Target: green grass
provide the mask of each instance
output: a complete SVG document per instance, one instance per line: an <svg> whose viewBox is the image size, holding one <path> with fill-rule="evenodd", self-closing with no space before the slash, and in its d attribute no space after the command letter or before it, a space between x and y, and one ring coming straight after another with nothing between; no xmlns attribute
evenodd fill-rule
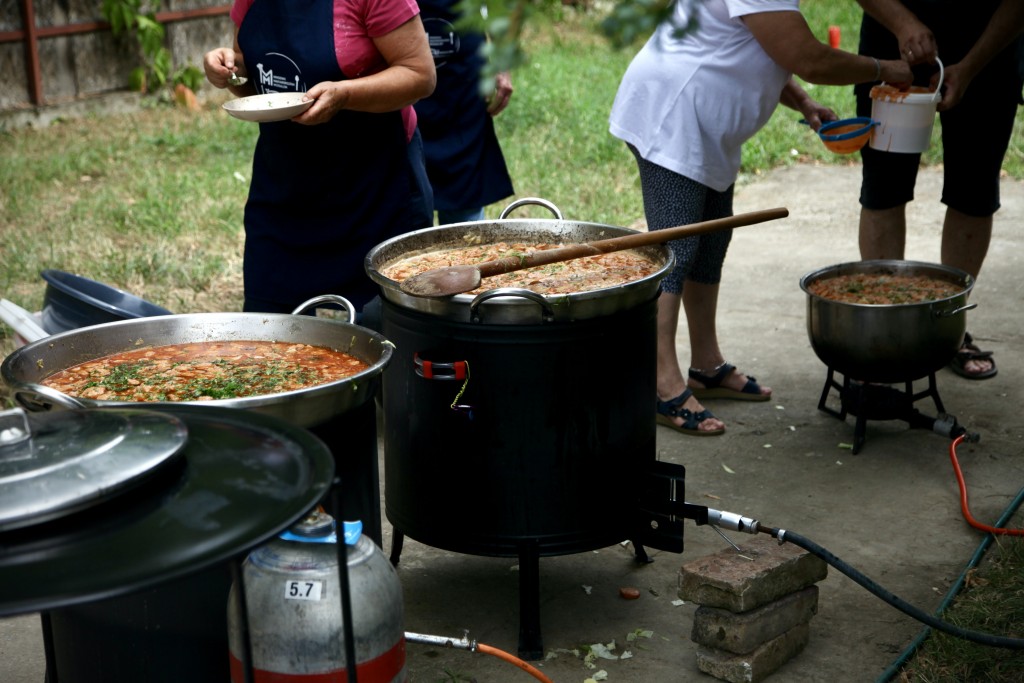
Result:
<svg viewBox="0 0 1024 683"><path fill-rule="evenodd" d="M26 129L0 133L0 293L30 310L41 306L44 286L37 273L44 268L68 270L121 287L176 311L237 310L241 303L242 214L257 127L229 118L213 103L198 114L166 106L151 106L131 114L62 121L43 129ZM518 196L539 196L553 201L569 219L631 226L643 216L634 160L623 144L608 133L608 114L620 79L639 44L615 51L596 29L602 15L557 7L555 16L531 23L525 41L530 61L513 74L515 90L511 106L495 120ZM794 163L857 163L859 156L831 154L792 110L780 107L767 126L744 147L741 184L773 168ZM854 0L807 0L801 5L810 27L824 41L830 25L840 26L843 48L856 49L860 13ZM853 113L852 87L808 87L816 98L845 116ZM1005 165L1008 175L1024 178L1023 135L1016 135ZM545 210L535 207L516 211L516 217L548 216ZM934 143L925 163L934 162L941 146ZM488 207L488 216L497 217L503 204Z"/></svg>
<svg viewBox="0 0 1024 683"><path fill-rule="evenodd" d="M1001 536L991 545L979 566L970 572L968 580L950 608L942 615L943 619L960 627L991 634L1024 638L1024 543L1020 537ZM920 683L962 683L966 681L992 683L1016 683L1024 679L1024 656L1021 651L985 646L937 632L932 632L907 665L903 667L893 680ZM1024 523L1024 515L1018 513L1007 527L1020 528Z"/></svg>
<svg viewBox="0 0 1024 683"><path fill-rule="evenodd" d="M196 116L182 109L159 107L124 115L62 121L40 130L28 129L2 133L0 163L0 253L4 253L0 289L5 297L28 308L41 306L43 285L37 274L44 268L65 269L133 291L173 309L187 311L209 299L214 309L233 310L240 306L241 220L256 128L228 118L212 107Z"/></svg>

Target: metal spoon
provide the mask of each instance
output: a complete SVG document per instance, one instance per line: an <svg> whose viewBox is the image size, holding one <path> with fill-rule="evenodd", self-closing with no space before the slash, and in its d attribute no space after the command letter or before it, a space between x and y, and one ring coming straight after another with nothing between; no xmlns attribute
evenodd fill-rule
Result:
<svg viewBox="0 0 1024 683"><path fill-rule="evenodd" d="M739 227L786 217L789 211L785 208L776 208L748 213L650 232L640 233L553 249L536 251L520 256L507 257L472 265L461 265L432 269L406 279L399 284L401 291L412 296L425 297L443 297L468 292L479 287L482 278L536 266L666 242L675 239L722 229Z"/></svg>
<svg viewBox="0 0 1024 683"><path fill-rule="evenodd" d="M245 77L239 77L235 71L230 71L228 78L228 84L232 86L240 86L245 84L249 80Z"/></svg>

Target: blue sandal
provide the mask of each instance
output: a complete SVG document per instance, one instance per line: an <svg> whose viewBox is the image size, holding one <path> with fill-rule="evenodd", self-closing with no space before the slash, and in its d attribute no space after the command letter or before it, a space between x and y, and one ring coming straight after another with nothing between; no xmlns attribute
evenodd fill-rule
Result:
<svg viewBox="0 0 1024 683"><path fill-rule="evenodd" d="M657 423L670 427L684 434L699 436L713 436L725 433L725 427L715 430L700 430L699 425L708 419L715 416L707 409L696 413L681 406L694 394L689 388L677 397L668 401L658 400L656 405L657 415ZM683 425L677 424L674 420L677 416L683 420Z"/></svg>
<svg viewBox="0 0 1024 683"><path fill-rule="evenodd" d="M721 386L721 382L735 370L735 366L728 363L723 363L713 376L704 375L698 370L690 368L688 372L690 378L700 382L705 386L701 388L691 387L694 396L700 400L718 398L751 401L765 401L770 400L771 394L761 394L761 388L754 377L748 375L748 380L741 390L732 389Z"/></svg>

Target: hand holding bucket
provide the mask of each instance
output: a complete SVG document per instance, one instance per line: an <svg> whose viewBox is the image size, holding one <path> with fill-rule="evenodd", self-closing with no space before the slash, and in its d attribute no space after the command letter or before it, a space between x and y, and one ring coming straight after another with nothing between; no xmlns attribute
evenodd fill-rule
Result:
<svg viewBox="0 0 1024 683"><path fill-rule="evenodd" d="M929 147L937 105L941 97L941 90L944 77L944 68L941 60L935 59L939 67L939 81L934 92L904 92L884 83L871 89L872 111L871 119L878 122L873 130L869 146L880 151L902 153L922 153Z"/></svg>

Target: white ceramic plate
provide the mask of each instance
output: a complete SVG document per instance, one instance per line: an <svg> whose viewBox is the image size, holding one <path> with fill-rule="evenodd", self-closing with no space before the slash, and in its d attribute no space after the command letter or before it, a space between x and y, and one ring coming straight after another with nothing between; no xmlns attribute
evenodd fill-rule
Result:
<svg viewBox="0 0 1024 683"><path fill-rule="evenodd" d="M313 100L303 102L304 93L285 92L283 93L270 93L239 98L226 102L222 106L230 115L242 120L256 122L273 122L291 119L308 109L313 104Z"/></svg>

